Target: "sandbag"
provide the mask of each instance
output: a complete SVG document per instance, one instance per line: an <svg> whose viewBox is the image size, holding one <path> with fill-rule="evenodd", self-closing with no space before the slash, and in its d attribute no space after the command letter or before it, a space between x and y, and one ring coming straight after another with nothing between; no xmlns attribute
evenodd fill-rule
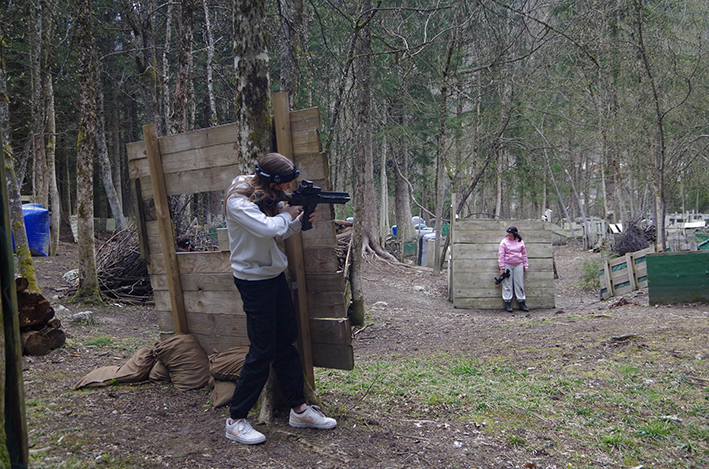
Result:
<svg viewBox="0 0 709 469"><path fill-rule="evenodd" d="M72 387L76 390L86 387L104 387L113 384L116 376L120 367L118 366L106 366L94 370L83 377Z"/></svg>
<svg viewBox="0 0 709 469"><path fill-rule="evenodd" d="M148 347L141 347L123 366L108 366L99 368L89 373L82 378L72 388L76 390L86 387L104 387L112 384L131 383L135 383L147 380L156 360L155 356L152 349Z"/></svg>
<svg viewBox="0 0 709 469"><path fill-rule="evenodd" d="M149 377L150 381L157 382L164 382L168 383L171 381L169 372L165 366L158 359L154 365L150 372Z"/></svg>
<svg viewBox="0 0 709 469"><path fill-rule="evenodd" d="M232 381L223 381L215 380L213 389L211 393L210 400L213 407L216 408L229 405L233 396L236 387L236 383Z"/></svg>
<svg viewBox="0 0 709 469"><path fill-rule="evenodd" d="M153 350L149 347L142 347L132 356L130 360L120 367L117 373L116 380L120 383L133 383L147 380L156 360Z"/></svg>
<svg viewBox="0 0 709 469"><path fill-rule="evenodd" d="M240 372L249 349L249 346L237 346L225 350L222 352L217 352L209 356L210 368L211 375L217 380L234 382L238 380Z"/></svg>
<svg viewBox="0 0 709 469"><path fill-rule="evenodd" d="M171 381L176 388L184 391L204 387L210 382L210 367L208 357L198 342L189 334L177 334L164 341L157 343L154 349L155 355L165 366L169 372Z"/></svg>

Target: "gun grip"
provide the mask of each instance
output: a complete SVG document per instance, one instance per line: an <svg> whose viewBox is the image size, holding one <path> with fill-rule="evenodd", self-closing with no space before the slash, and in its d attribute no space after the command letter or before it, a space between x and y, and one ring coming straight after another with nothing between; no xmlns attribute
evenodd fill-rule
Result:
<svg viewBox="0 0 709 469"><path fill-rule="evenodd" d="M312 224L309 219L315 208L315 205L311 206L303 206L303 212L301 215L301 231L306 231L312 229Z"/></svg>

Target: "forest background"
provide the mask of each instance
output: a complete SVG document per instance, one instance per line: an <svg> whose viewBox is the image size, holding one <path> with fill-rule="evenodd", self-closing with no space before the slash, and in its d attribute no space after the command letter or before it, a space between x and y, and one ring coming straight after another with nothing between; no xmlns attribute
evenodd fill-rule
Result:
<svg viewBox="0 0 709 469"><path fill-rule="evenodd" d="M421 215L441 233L443 223L453 217L538 218L550 207L554 220L598 218L628 224L645 218L663 223L666 211L709 211L709 189L705 175L709 166L709 79L705 55L709 44L709 6L701 0L614 0L596 1L530 0L383 1L277 0L90 1L0 0L0 129L16 226L20 227L20 192L51 210L53 227L69 223L69 215L79 215L78 241L82 256L80 277L83 287L94 287L93 217L114 217L120 230L134 211L124 144L142 139L142 125L155 123L160 136L237 121L242 129L235 156L248 174L259 154L271 150L270 92L287 91L293 109L315 106L321 110L323 150L329 157L333 189L354 191L354 204L339 216L355 215L355 248L385 254L380 246L394 223L402 240L414 239L411 215ZM175 202L175 213L189 213L176 222L178 233L194 219L204 227L221 225L221 194L206 194ZM55 229L51 252L57 251L59 230ZM22 232L14 235L22 248Z"/></svg>

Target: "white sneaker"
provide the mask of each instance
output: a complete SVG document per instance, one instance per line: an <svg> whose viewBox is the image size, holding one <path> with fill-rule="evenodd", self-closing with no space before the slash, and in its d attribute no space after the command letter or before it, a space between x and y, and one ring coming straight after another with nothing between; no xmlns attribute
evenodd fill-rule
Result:
<svg viewBox="0 0 709 469"><path fill-rule="evenodd" d="M318 406L308 406L306 410L299 414L292 409L290 412L289 425L293 427L302 428L331 429L336 427L337 423L335 419L327 417L324 415Z"/></svg>
<svg viewBox="0 0 709 469"><path fill-rule="evenodd" d="M228 439L236 441L243 444L252 445L263 443L266 439L263 434L253 429L246 419L241 419L234 421L231 419L226 419L226 431L225 435Z"/></svg>

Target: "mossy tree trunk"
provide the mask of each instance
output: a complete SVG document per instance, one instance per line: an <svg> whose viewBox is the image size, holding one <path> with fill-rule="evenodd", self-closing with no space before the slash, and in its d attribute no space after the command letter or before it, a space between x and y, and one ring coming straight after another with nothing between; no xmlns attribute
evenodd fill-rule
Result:
<svg viewBox="0 0 709 469"><path fill-rule="evenodd" d="M79 76L80 90L79 94L80 108L80 116L77 146L77 187L78 247L80 260L79 269L79 286L74 300L92 302L100 299L94 241L93 174L96 149L97 119L97 106L96 77L97 65L95 60L91 0L75 0L76 38L79 60Z"/></svg>

